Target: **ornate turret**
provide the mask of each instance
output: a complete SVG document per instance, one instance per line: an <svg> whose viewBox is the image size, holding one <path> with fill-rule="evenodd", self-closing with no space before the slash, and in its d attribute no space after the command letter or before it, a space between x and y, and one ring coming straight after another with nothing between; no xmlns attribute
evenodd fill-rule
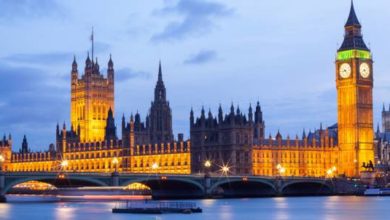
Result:
<svg viewBox="0 0 390 220"><path fill-rule="evenodd" d="M194 113L192 108L191 107L190 116L190 125L191 127L194 123Z"/></svg>
<svg viewBox="0 0 390 220"><path fill-rule="evenodd" d="M249 122L253 122L253 113L251 104L250 104L248 112L248 116Z"/></svg>
<svg viewBox="0 0 390 220"><path fill-rule="evenodd" d="M149 139L152 144L164 142L169 142L173 141L172 120L172 116L171 109L168 102L166 98L166 91L163 80L162 75L162 71L161 62L160 60L158 70L158 78L155 89L154 94L154 100L149 111L149 115L147 116L148 120L146 127L147 127L149 134Z"/></svg>
<svg viewBox="0 0 390 220"><path fill-rule="evenodd" d="M116 129L115 120L113 116L113 111L112 113L111 107L108 112L108 115L106 121L105 136L105 140L107 141L112 140L116 140L117 138L116 133Z"/></svg>
<svg viewBox="0 0 390 220"><path fill-rule="evenodd" d="M361 50L370 51L369 50L364 41L361 32L361 25L356 15L353 2L352 0L351 7L348 19L345 25L345 33L344 40L339 50L337 51L342 51L346 50L357 49Z"/></svg>
<svg viewBox="0 0 390 220"><path fill-rule="evenodd" d="M113 83L114 81L114 63L113 63L111 54L110 53L110 58L108 62L107 76L109 80Z"/></svg>
<svg viewBox="0 0 390 220"><path fill-rule="evenodd" d="M162 73L161 60L159 63L158 76L158 80L155 88L155 92L154 101L157 102L165 102L166 100L166 91L164 83L162 77Z"/></svg>
<svg viewBox="0 0 390 220"><path fill-rule="evenodd" d="M28 143L27 140L26 135L24 135L22 144L21 153L29 153Z"/></svg>

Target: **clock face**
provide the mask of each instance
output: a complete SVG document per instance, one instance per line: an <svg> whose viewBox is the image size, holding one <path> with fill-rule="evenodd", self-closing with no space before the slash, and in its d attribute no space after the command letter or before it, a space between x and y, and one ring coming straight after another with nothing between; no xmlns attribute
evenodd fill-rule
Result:
<svg viewBox="0 0 390 220"><path fill-rule="evenodd" d="M364 78L368 78L370 75L370 68L368 64L366 63L362 63L360 66L359 71L360 69L360 75Z"/></svg>
<svg viewBox="0 0 390 220"><path fill-rule="evenodd" d="M351 74L351 66L347 63L345 63L341 65L339 71L339 73L342 78L348 78Z"/></svg>

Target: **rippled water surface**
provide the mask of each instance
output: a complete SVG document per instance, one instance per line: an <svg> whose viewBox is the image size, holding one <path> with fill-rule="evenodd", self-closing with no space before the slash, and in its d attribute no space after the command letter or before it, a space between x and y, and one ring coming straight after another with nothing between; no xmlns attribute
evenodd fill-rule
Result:
<svg viewBox="0 0 390 220"><path fill-rule="evenodd" d="M173 214L153 215L145 214L141 215L127 214L111 214L111 208L115 207L115 202L76 202L72 203L50 202L48 198L36 197L9 197L9 203L4 204L0 204L0 219L26 219L30 220L53 219L59 220L78 219L106 220L115 219L160 220L168 220L183 219L190 220L194 219L211 220L223 220L238 219L242 220L263 219L294 219L301 220L305 219L346 220L352 219L357 220L390 219L390 197L336 197L300 197L278 198L242 199L206 200L194 200L204 211L200 214Z"/></svg>

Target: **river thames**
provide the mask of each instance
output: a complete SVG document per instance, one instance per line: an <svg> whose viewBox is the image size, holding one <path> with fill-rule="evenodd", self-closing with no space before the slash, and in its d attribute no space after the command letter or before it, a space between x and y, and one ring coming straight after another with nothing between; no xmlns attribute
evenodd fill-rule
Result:
<svg viewBox="0 0 390 220"><path fill-rule="evenodd" d="M208 220L229 220L238 219L242 220L263 219L274 219L278 220L289 219L294 219L301 220L305 219L346 220L350 219L359 220L388 219L389 215L390 197L359 197L351 196L345 197L333 196L331 197L297 197L275 198L241 199L217 199L193 200L203 209L203 213L186 215L187 214L172 214L154 215L144 214L140 215L132 214L112 214L111 209L115 206L115 202L54 202L44 201L40 198L31 198L9 197L9 203L0 204L0 219L20 219L39 220L43 219L66 220L74 219L113 220L129 219L144 220L175 220L182 219L193 220L197 219Z"/></svg>

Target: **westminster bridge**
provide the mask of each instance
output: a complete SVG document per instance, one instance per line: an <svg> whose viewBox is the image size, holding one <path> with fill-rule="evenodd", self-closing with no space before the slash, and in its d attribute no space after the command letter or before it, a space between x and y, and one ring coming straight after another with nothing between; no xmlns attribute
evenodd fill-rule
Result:
<svg viewBox="0 0 390 220"><path fill-rule="evenodd" d="M5 196L15 185L30 181L39 181L47 183L57 187L92 186L127 186L133 183L140 183L150 187L153 198L196 198L219 197L256 197L289 196L324 195L349 194L356 194L362 187L355 182L344 179L328 178L298 177L285 177L239 176L229 176L223 175L219 176L209 175L179 175L157 174L111 173L80 173L70 172L66 173L50 172L2 172L0 175L0 196L5 202Z"/></svg>

